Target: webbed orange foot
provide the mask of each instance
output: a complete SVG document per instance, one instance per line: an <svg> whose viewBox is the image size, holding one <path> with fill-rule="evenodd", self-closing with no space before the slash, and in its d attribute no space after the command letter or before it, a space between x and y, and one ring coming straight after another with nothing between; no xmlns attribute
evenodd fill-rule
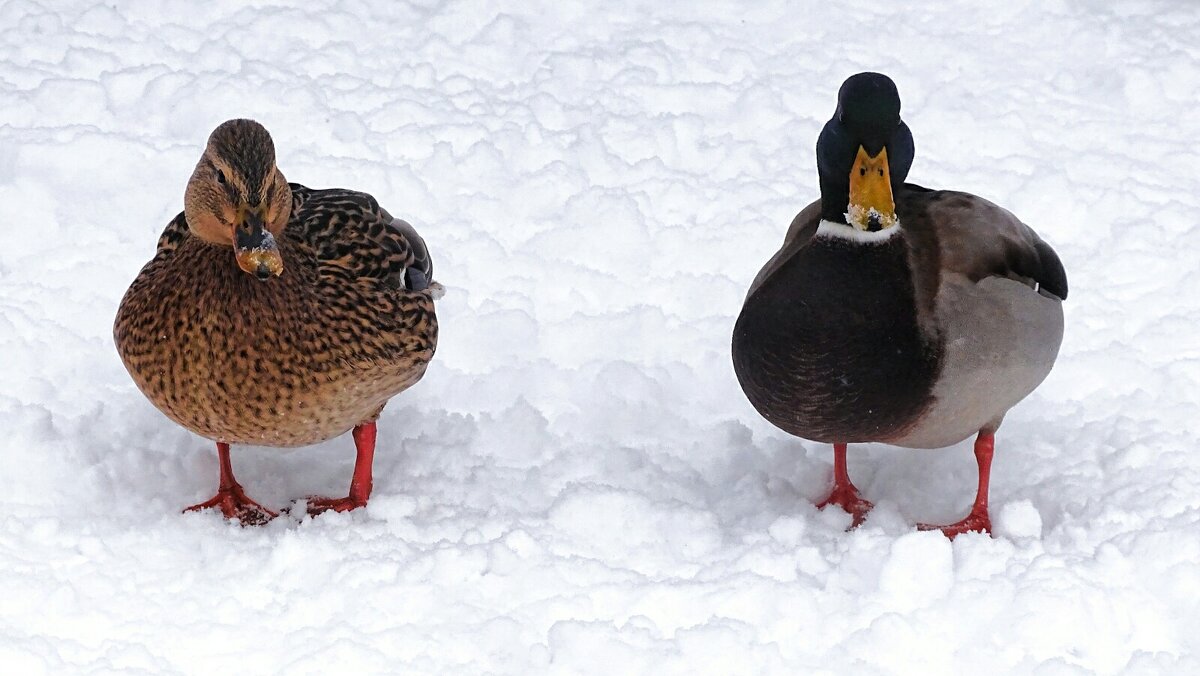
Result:
<svg viewBox="0 0 1200 676"><path fill-rule="evenodd" d="M851 528L860 526L874 505L870 502L864 499L853 484L836 485L828 497L816 505L819 510L834 504L853 516Z"/></svg>
<svg viewBox="0 0 1200 676"><path fill-rule="evenodd" d="M373 456L376 440L376 423L373 421L360 424L354 428L352 435L356 446L356 462L348 496L343 498L308 497L307 502L307 514L314 516L327 511L345 512L365 506L372 490L372 470Z"/></svg>
<svg viewBox="0 0 1200 676"><path fill-rule="evenodd" d="M225 518L239 521L241 525L262 525L276 517L278 513L268 509L246 496L240 485L234 484L233 486L221 488L215 497L207 501L186 508L183 512L190 512L208 509L219 509Z"/></svg>
<svg viewBox="0 0 1200 676"><path fill-rule="evenodd" d="M330 498L312 496L306 499L307 505L307 513L313 517L327 511L344 512L366 506L366 500L358 500L351 496L340 498Z"/></svg>
<svg viewBox="0 0 1200 676"><path fill-rule="evenodd" d="M847 445L843 443L834 443L834 487L826 499L816 505L818 509L823 509L829 505L836 505L853 516L851 529L855 528L862 524L868 514L873 507L873 503L863 499L858 490L849 479L846 458Z"/></svg>
<svg viewBox="0 0 1200 676"><path fill-rule="evenodd" d="M263 525L279 514L266 508L249 498L234 477L230 457L229 444L222 442L217 442L220 475L219 490L212 499L186 508L184 512L198 511L215 508L220 510L227 519L236 519L243 525Z"/></svg>
<svg viewBox="0 0 1200 676"><path fill-rule="evenodd" d="M991 535L991 527L988 504L991 460L994 452L994 433L981 431L977 437L974 447L978 468L978 486L975 500L969 515L958 522L945 526L918 524L918 530L940 530L950 539L967 532L981 532Z"/></svg>
<svg viewBox="0 0 1200 676"><path fill-rule="evenodd" d="M942 526L927 524L918 524L918 530L941 530L947 537L952 539L958 535L969 532L981 532L991 535L991 525L989 515L985 507L984 511L973 510L967 517L953 524Z"/></svg>

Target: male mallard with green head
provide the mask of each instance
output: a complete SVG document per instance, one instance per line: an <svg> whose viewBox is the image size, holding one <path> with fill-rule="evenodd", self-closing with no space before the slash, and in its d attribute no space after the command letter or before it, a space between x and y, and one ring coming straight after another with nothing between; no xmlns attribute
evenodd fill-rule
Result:
<svg viewBox="0 0 1200 676"><path fill-rule="evenodd" d="M277 514L248 498L233 476L229 444L292 447L313 444L352 430L358 456L347 497L309 499L309 512L348 510L365 505L370 493L377 418L389 399L419 381L433 356L437 339L432 263L424 242L407 222L395 219L368 194L342 189L314 190L287 181L276 166L273 140L263 126L251 120L229 120L215 129L188 183L182 213L172 220L158 240L157 251L124 294L113 332L118 352L137 386L169 419L217 443L221 479L216 497L188 509L214 508L243 523L262 523Z"/></svg>
<svg viewBox="0 0 1200 676"><path fill-rule="evenodd" d="M1036 233L1009 212L977 196L954 191L934 191L904 182L915 155L912 135L900 116L900 100L894 82L877 72L849 77L839 90L837 110L818 138L817 157L821 198L801 211L792 223L782 248L769 260L752 284L733 332L732 351L736 375L749 400L767 420L795 436L834 444L834 489L821 506L834 503L852 514L857 526L871 507L850 481L846 467L846 443L877 442L912 448L942 448L974 435L979 481L973 509L965 519L939 529L951 536L968 531L991 531L987 503L994 434L1008 410L1035 389L1052 369L1063 337L1062 301L1067 297L1067 277L1058 256Z"/></svg>

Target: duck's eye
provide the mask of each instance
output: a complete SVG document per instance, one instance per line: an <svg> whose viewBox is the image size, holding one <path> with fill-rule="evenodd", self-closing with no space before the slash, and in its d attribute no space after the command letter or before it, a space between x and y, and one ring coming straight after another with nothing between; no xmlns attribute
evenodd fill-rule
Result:
<svg viewBox="0 0 1200 676"><path fill-rule="evenodd" d="M866 172L866 168L864 167L860 167L860 176L865 176Z"/></svg>
<svg viewBox="0 0 1200 676"><path fill-rule="evenodd" d="M216 175L216 179L218 183L224 185L227 181L223 171L219 169L215 169Z"/></svg>
<svg viewBox="0 0 1200 676"><path fill-rule="evenodd" d="M883 168L878 169L878 174L881 178L884 174L884 173L882 169Z"/></svg>

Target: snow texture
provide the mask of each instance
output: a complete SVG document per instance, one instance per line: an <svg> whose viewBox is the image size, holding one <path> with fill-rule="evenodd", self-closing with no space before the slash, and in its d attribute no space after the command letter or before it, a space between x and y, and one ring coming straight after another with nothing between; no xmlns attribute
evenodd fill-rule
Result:
<svg viewBox="0 0 1200 676"><path fill-rule="evenodd" d="M424 1L100 3L94 0L0 0L0 672L9 673L709 673L1200 673L1200 255L1199 4L1187 2L1074 0L934 3L657 2ZM789 438L754 414L731 372L729 337L746 288L799 209L817 196L814 143L844 77L862 70L884 70L897 81L918 149L912 180L976 193L1013 210L1057 248L1071 276L1066 339L1056 371L1010 415L998 436L992 495L997 537L914 532L916 521L950 522L967 512L976 476L969 441L942 452L853 446L850 473L877 508L862 527L848 534L849 515L812 507L831 481L830 447ZM213 445L171 424L134 389L114 350L109 329L120 297L181 205L184 186L209 131L226 118L251 115L272 130L285 176L311 186L368 190L423 233L443 284L441 347L423 382L391 403L381 419L374 497L366 510L241 529L211 513L182 515L179 508L211 496L218 476ZM349 437L293 452L235 447L234 467L252 497L276 508L309 494L345 494L354 457Z"/></svg>

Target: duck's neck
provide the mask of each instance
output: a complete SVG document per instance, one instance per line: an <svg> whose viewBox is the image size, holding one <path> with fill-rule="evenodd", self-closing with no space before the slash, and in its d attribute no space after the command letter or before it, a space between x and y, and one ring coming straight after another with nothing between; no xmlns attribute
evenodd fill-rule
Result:
<svg viewBox="0 0 1200 676"><path fill-rule="evenodd" d="M889 227L874 231L861 230L845 223L822 218L818 226L816 236L847 241L859 244L877 244L887 242L902 235L902 231L899 225Z"/></svg>

